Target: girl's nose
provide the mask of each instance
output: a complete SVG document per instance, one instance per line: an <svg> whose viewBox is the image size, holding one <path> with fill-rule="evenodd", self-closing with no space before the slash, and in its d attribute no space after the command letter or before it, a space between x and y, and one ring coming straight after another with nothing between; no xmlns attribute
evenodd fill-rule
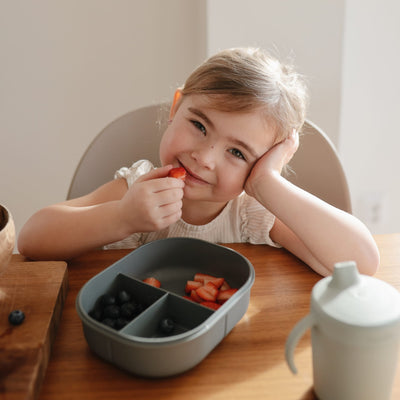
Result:
<svg viewBox="0 0 400 400"><path fill-rule="evenodd" d="M216 162L216 150L214 145L203 145L205 146L199 147L192 152L192 157L196 160L198 164L205 168L212 170L215 168Z"/></svg>

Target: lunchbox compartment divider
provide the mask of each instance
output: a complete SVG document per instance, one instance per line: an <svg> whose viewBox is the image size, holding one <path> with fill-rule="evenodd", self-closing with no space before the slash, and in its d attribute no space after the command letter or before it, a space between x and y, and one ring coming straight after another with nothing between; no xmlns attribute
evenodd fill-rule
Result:
<svg viewBox="0 0 400 400"><path fill-rule="evenodd" d="M213 314L213 310L205 308L193 302L188 301L183 298L172 293L168 293L153 304L128 325L123 328L120 332L125 335L130 335L143 338L152 338L156 340L159 338L166 338L186 333L195 329L203 323ZM174 331L170 334L165 334L160 330L159 325L163 318L171 318L175 325Z"/></svg>

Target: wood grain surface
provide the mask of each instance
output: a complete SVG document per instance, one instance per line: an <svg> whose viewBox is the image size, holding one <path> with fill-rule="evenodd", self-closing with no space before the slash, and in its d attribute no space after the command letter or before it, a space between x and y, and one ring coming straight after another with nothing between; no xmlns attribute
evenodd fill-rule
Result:
<svg viewBox="0 0 400 400"><path fill-rule="evenodd" d="M243 244L228 245L247 257L255 268L256 276L247 313L224 340L198 366L180 376L156 380L140 378L123 371L100 359L90 351L83 334L81 323L75 308L75 301L79 290L86 281L129 252L125 250L93 251L68 263L69 290L46 376L39 396L40 400L65 400L69 399L90 400L113 400L128 398L136 399L201 400L251 399L274 400L316 400L312 387L311 343L309 333L301 339L295 353L295 362L299 372L296 376L291 373L284 360L284 347L287 336L297 321L308 313L311 288L321 278L295 257L282 249L276 249L266 246L255 246ZM381 265L377 277L390 283L400 290L400 234L375 236L381 252ZM392 399L400 399L400 365L397 369Z"/></svg>
<svg viewBox="0 0 400 400"><path fill-rule="evenodd" d="M0 400L36 399L46 372L52 346L61 317L62 308L67 294L68 282L67 265L63 262L28 262L20 255L13 255L10 263L5 267L0 268ZM8 320L9 313L17 308L25 313L25 320L21 325L15 326L11 325Z"/></svg>

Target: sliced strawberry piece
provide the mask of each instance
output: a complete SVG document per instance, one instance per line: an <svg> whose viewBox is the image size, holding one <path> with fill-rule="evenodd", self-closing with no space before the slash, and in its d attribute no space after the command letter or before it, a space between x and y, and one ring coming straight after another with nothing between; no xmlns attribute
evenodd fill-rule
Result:
<svg viewBox="0 0 400 400"><path fill-rule="evenodd" d="M204 284L207 284L209 282L213 283L218 289L222 286L225 280L223 279L225 278L209 278L211 279L205 278L204 280Z"/></svg>
<svg viewBox="0 0 400 400"><path fill-rule="evenodd" d="M185 180L187 172L186 171L183 167L176 167L178 168L173 168L169 171L168 176L169 177Z"/></svg>
<svg viewBox="0 0 400 400"><path fill-rule="evenodd" d="M203 300L215 302L218 294L218 289L213 283L209 282L207 284L197 289L196 292Z"/></svg>
<svg viewBox="0 0 400 400"><path fill-rule="evenodd" d="M146 278L142 281L152 286L159 288L161 287L161 283L156 278L152 277L147 277L149 278Z"/></svg>
<svg viewBox="0 0 400 400"><path fill-rule="evenodd" d="M194 301L198 303L200 303L204 300L197 294L196 290L192 290L190 294L190 298Z"/></svg>
<svg viewBox="0 0 400 400"><path fill-rule="evenodd" d="M194 281L197 281L202 283L205 284L205 280L209 281L213 279L216 279L216 277L211 275L200 273L196 273L194 277Z"/></svg>
<svg viewBox="0 0 400 400"><path fill-rule="evenodd" d="M238 289L229 289L225 290L220 290L217 296L217 299L218 303L223 303L227 301L232 295L236 293Z"/></svg>
<svg viewBox="0 0 400 400"><path fill-rule="evenodd" d="M231 289L230 285L225 281L224 282L220 288L220 291L225 290Z"/></svg>
<svg viewBox="0 0 400 400"><path fill-rule="evenodd" d="M202 286L202 284L201 282L193 281L189 281L191 280L187 281L185 288L185 292L188 293L189 293L193 290L195 290Z"/></svg>
<svg viewBox="0 0 400 400"><path fill-rule="evenodd" d="M214 310L218 310L221 305L222 304L218 304L214 302L209 301L205 301L200 303L201 305L205 306Z"/></svg>
<svg viewBox="0 0 400 400"><path fill-rule="evenodd" d="M202 287L196 290L197 295L203 300L208 301L215 301L216 299L216 295L211 294L205 287L205 286Z"/></svg>

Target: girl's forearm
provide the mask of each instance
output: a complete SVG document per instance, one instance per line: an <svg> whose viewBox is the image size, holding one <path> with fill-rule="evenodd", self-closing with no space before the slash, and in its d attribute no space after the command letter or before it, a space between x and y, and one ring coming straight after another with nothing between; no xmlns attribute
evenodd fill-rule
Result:
<svg viewBox="0 0 400 400"><path fill-rule="evenodd" d="M30 218L21 231L18 240L18 248L21 254L33 259L63 259L69 259L84 252L121 239L126 236L120 221L118 205L118 201L112 201L91 206L77 207L61 204L50 206L39 211Z"/></svg>
<svg viewBox="0 0 400 400"><path fill-rule="evenodd" d="M379 253L373 237L363 223L353 216L332 206L294 185L276 173L269 177L268 184L257 186L255 195L256 199L272 212L282 222L301 240L316 260L328 269L332 271L334 263L339 261L352 260L356 261L361 271L368 274L373 274L377 269L379 262Z"/></svg>

